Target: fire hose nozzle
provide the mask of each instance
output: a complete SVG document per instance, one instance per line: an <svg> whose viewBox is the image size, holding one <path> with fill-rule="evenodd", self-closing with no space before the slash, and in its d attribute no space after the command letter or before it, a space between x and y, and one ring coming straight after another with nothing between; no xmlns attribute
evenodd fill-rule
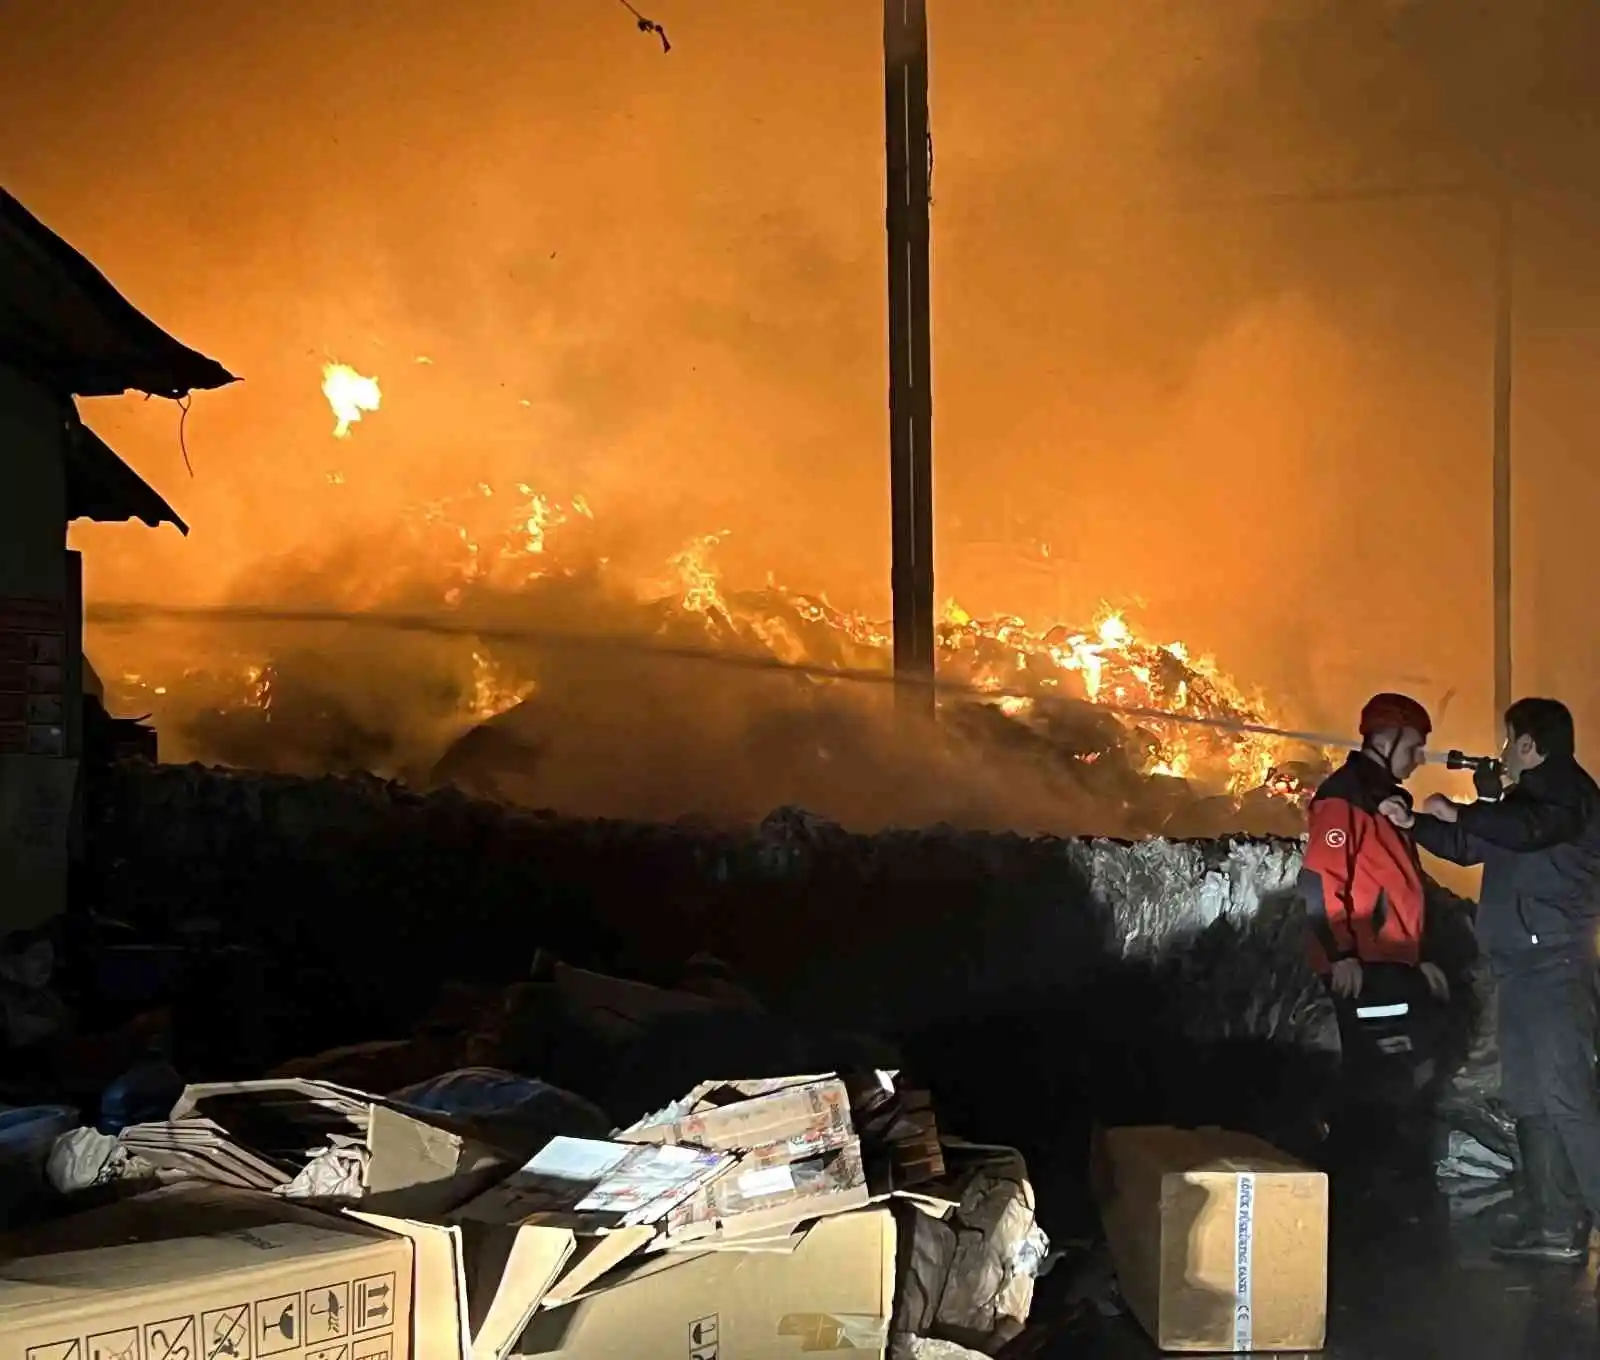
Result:
<svg viewBox="0 0 1600 1360"><path fill-rule="evenodd" d="M1499 759L1487 756L1469 756L1458 750L1450 750L1446 757L1446 767L1452 770L1471 770L1475 793L1481 800L1494 801L1500 798L1505 784L1504 767Z"/></svg>

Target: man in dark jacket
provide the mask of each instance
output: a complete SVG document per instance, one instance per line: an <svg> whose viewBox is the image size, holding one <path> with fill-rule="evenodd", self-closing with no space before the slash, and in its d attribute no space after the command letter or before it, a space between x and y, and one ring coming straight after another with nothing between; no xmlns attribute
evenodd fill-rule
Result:
<svg viewBox="0 0 1600 1360"><path fill-rule="evenodd" d="M1385 810L1398 826L1410 825L1419 846L1455 864L1484 866L1476 931L1498 985L1498 1032L1503 1098L1516 1118L1527 1202L1494 1241L1495 1253L1507 1258L1575 1262L1586 1259L1591 1215L1600 1216L1600 1103L1595 1080L1595 984L1597 916L1600 912L1600 787L1576 761L1573 719L1565 706L1551 699L1518 700L1505 714L1504 796L1461 806L1435 794L1414 818L1396 806Z"/></svg>

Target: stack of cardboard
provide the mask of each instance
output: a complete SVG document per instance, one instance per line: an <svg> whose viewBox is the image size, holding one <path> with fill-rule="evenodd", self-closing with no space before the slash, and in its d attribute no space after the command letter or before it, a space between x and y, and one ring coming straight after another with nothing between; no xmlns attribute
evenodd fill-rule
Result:
<svg viewBox="0 0 1600 1360"><path fill-rule="evenodd" d="M168 1120L129 1126L118 1139L129 1152L160 1169L231 1187L275 1193L291 1199L342 1203L357 1202L381 1211L427 1214L456 1206L478 1186L490 1184L514 1164L513 1152L488 1144L471 1129L442 1116L418 1117L371 1095L325 1082L289 1078L191 1085L183 1093Z"/></svg>
<svg viewBox="0 0 1600 1360"><path fill-rule="evenodd" d="M968 1234L979 1184L966 1174L936 1181L944 1159L926 1098L898 1090L890 1073L847 1082L831 1075L711 1083L608 1140L560 1137L509 1165L462 1133L403 1114L382 1099L317 1082L287 1080L190 1088L170 1120L129 1131L129 1145L190 1177L178 1185L74 1218L71 1233L29 1234L0 1246L0 1360L171 1360L184 1354L222 1360L503 1360L518 1355L604 1360L615 1356L770 1357L841 1348L885 1358L896 1328L898 1247L905 1218L946 1219ZM357 1154L363 1180L345 1193L298 1204L287 1194L323 1156L317 1149ZM953 1263L932 1291L950 1299Z"/></svg>

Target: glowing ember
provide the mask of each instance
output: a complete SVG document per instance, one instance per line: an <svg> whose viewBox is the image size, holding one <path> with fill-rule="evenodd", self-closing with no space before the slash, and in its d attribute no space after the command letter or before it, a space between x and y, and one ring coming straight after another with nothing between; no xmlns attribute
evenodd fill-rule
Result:
<svg viewBox="0 0 1600 1360"><path fill-rule="evenodd" d="M537 687L534 682L507 678L504 668L480 650L474 650L471 654L473 669L473 689L468 705L468 713L476 721L484 721L507 711L531 696Z"/></svg>
<svg viewBox="0 0 1600 1360"><path fill-rule="evenodd" d="M1269 794L1303 806L1313 792L1298 775L1283 770L1273 769L1268 773L1263 786Z"/></svg>
<svg viewBox="0 0 1600 1360"><path fill-rule="evenodd" d="M337 420L334 434L336 438L348 438L351 424L361 421L363 413L375 412L380 409L381 395L377 378L363 376L348 365L331 363L324 366L322 391Z"/></svg>

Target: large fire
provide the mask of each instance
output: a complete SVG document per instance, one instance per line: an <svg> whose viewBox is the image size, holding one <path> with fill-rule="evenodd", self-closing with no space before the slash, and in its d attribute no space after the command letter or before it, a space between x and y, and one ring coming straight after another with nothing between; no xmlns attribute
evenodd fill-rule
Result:
<svg viewBox="0 0 1600 1360"><path fill-rule="evenodd" d="M734 589L715 561L727 530L693 536L655 570L611 556L626 541L599 523L584 495L554 496L529 484L478 483L463 493L415 505L371 541L358 535L319 565L290 561L277 576L283 604L313 600L348 615L398 612L451 620L447 633L375 635L334 623L301 628L243 625L233 632L121 638L122 682L107 697L119 711L153 713L169 754L306 774L357 768L429 782L466 782L505 797L569 797L601 811L674 815L706 805L735 812L766 796L852 802L859 816L894 815L878 803L900 798L913 815L1036 816L1055 826L1060 800L1123 812L1102 825L1168 828L1186 805L1220 815L1286 808L1303 800L1309 766L1286 765L1287 742L1225 725L1274 726L1268 706L1183 644L1140 638L1123 612L1103 604L1088 626L1031 626L1019 616L977 618L950 599L937 626L940 732L906 745L906 729L878 721L889 687L858 682L891 673L891 630L866 614L776 584ZM382 401L377 380L331 362L321 383L341 439ZM752 667L790 674L787 687L751 681ZM507 791L492 766L515 784L525 766L543 776Z"/></svg>
<svg viewBox="0 0 1600 1360"><path fill-rule="evenodd" d="M420 603L413 585L422 576L439 614L474 617L474 609L492 600L496 620L514 617L517 600L533 601L551 583L583 576L638 608L645 635L698 636L709 649L788 662L889 670L891 639L887 625L830 603L826 595L796 593L770 581L757 590L732 590L713 562L723 532L696 537L671 556L655 580L626 580L585 540L596 518L584 497L555 498L522 483L501 491L481 482L464 495L415 506L404 525L405 551L381 554L388 566L348 589L346 604L355 611L381 608L403 595L409 609ZM1208 657L1192 655L1182 642L1155 643L1138 636L1123 613L1105 606L1088 627L1032 627L1017 617L975 618L951 600L938 627L940 679L969 687L970 694L943 700L982 706L1015 727L1046 734L1059 729L1063 704L1138 708L1269 726L1273 717L1261 698L1247 694ZM1190 780L1201 788L1238 795L1261 787L1290 798L1299 796L1294 782L1269 777L1286 754L1279 739L1161 721L1121 719L1142 774ZM204 688L207 704L220 710L253 709L272 722L279 679L271 656L236 657L236 679L190 667L183 678L127 672L114 700L125 711L162 711L187 685ZM538 660L525 649L479 638L465 648L466 669L455 704L458 731L526 702L538 703Z"/></svg>

